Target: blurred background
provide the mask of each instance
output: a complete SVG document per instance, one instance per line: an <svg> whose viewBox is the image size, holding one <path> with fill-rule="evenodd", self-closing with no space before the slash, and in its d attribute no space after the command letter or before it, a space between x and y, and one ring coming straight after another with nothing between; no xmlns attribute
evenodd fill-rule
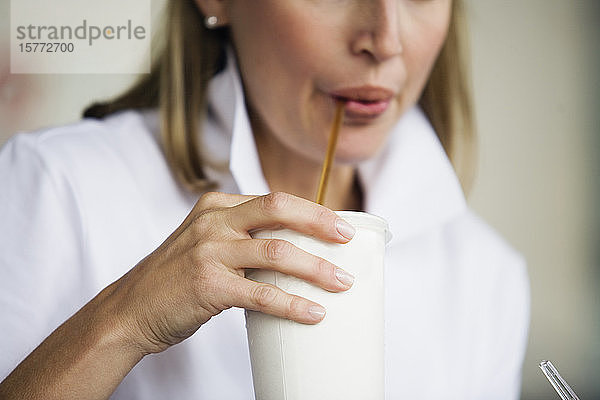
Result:
<svg viewBox="0 0 600 400"><path fill-rule="evenodd" d="M470 25L473 83L479 139L478 175L470 198L470 205L507 238L527 258L531 284L532 306L529 346L524 366L522 399L549 399L558 398L537 367L540 360L550 358L582 399L600 399L600 246L600 214L596 208L600 201L600 51L600 2L596 0L528 0L512 1L466 0ZM94 100L107 98L120 92L135 79L134 75L10 75L9 38L9 0L0 0L0 145L15 132L72 122L79 119L82 108ZM154 22L165 0L152 0Z"/></svg>
<svg viewBox="0 0 600 400"><path fill-rule="evenodd" d="M478 176L470 200L470 205L505 236L527 258L531 285L532 307L529 346L524 366L523 399L558 399L537 366L541 359L550 359L582 399L600 399L600 211L596 208L600 201L600 40L600 2L596 0L532 0L508 1L468 0L472 50L473 84L479 134L479 165Z"/></svg>

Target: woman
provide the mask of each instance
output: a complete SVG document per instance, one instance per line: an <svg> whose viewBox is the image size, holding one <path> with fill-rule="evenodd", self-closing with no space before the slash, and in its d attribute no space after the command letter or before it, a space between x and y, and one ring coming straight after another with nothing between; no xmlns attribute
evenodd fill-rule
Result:
<svg viewBox="0 0 600 400"><path fill-rule="evenodd" d="M353 228L330 210L362 210L386 217L394 235L386 256L386 398L517 398L528 323L528 290L523 260L466 207L460 186L446 153L460 171L468 149L470 111L461 72L458 33L461 4L447 0L263 0L259 1L179 0L170 3L167 43L150 76L116 101L88 109L89 118L77 124L13 138L0 154L2 218L0 266L6 279L1 283L2 373L9 376L0 385L1 398L144 398L250 399L253 395L242 308L256 310L312 325L327 317L321 305L244 278L244 268L265 268L292 274L334 292L350 289L354 278L342 269L283 242L250 239L250 230L284 226L331 242L345 243L353 237ZM345 101L344 118L325 207L312 202L336 101Z"/></svg>

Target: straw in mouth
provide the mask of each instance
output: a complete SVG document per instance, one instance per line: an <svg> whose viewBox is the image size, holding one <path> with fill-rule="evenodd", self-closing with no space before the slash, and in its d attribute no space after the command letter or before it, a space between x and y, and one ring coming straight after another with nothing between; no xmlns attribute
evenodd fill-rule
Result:
<svg viewBox="0 0 600 400"><path fill-rule="evenodd" d="M342 124L345 101L337 100L335 116L331 129L326 154L322 167L320 180L316 198L316 203L323 205L325 193L326 192L329 175L334 155L340 128Z"/></svg>

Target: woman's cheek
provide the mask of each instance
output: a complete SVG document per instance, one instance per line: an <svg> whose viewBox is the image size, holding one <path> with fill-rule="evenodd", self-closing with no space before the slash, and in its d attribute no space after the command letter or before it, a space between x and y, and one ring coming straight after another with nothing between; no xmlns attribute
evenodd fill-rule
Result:
<svg viewBox="0 0 600 400"><path fill-rule="evenodd" d="M431 25L426 29L421 29L418 35L420 40L413 40L408 42L404 49L405 53L405 61L409 69L410 83L411 90L416 91L415 96L419 95L427 80L447 35L446 27L443 25Z"/></svg>
<svg viewBox="0 0 600 400"><path fill-rule="evenodd" d="M404 45L410 59L409 62L413 70L418 67L425 72L429 71L433 65L447 36L448 29L450 18L450 9L451 1L446 4L432 4L427 13L414 16L413 23L409 25L409 31L404 33Z"/></svg>

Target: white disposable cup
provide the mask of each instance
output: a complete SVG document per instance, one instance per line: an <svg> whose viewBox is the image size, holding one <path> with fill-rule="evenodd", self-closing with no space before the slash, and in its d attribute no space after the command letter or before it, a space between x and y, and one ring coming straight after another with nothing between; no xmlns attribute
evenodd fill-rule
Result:
<svg viewBox="0 0 600 400"><path fill-rule="evenodd" d="M316 325L306 325L254 311L246 311L246 322L256 400L315 400L319 399L370 400L384 400L384 258L385 246L390 236L386 221L379 217L362 212L340 211L338 215L352 225L356 230L355 237L346 244L328 243L288 229L257 231L252 234L253 238L287 240L299 248L330 261L355 276L354 284L348 291L337 293L329 292L303 280L274 271L260 270L247 270L246 276L252 280L274 284L285 291L314 301L324 306L327 312L323 321Z"/></svg>

